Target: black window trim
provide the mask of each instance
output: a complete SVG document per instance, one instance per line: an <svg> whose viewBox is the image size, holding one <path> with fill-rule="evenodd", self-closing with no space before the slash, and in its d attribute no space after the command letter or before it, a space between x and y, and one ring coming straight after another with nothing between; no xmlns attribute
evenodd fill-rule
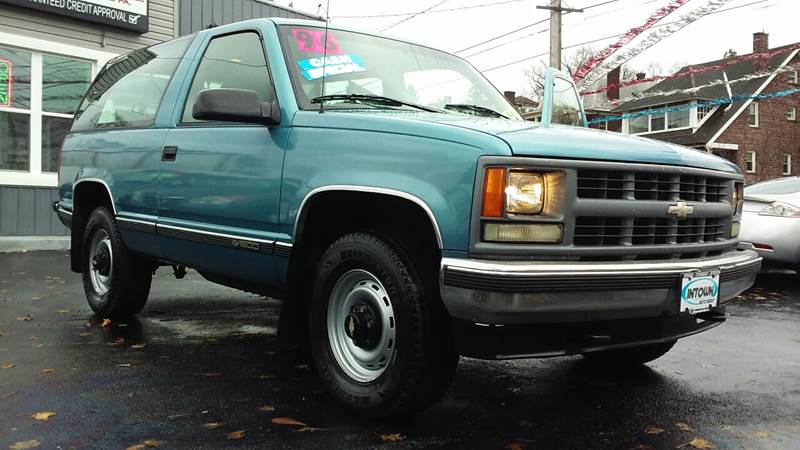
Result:
<svg viewBox="0 0 800 450"><path fill-rule="evenodd" d="M77 115L77 109L73 115L67 135L101 132L105 132L115 130L134 130L157 129L166 128L155 126L155 122L163 106L164 97L174 81L174 76L181 63L185 58L186 53L196 38L196 35L189 35L149 46L142 49L138 49L115 57L106 62L99 71L82 97L78 109L82 105L95 83L108 67L114 63L118 62L134 52L146 50L159 45L170 43L176 40L191 37L183 51L181 57L171 58L160 58L162 59L177 60L178 62L170 77L170 79L159 100L158 107L152 123L146 126L142 125L121 127L95 127L82 130L71 130Z"/></svg>
<svg viewBox="0 0 800 450"><path fill-rule="evenodd" d="M257 28L248 28L217 34L211 36L204 48L201 56L197 59L197 63L193 71L186 93L181 102L180 114L174 125L177 128L195 128L246 127L250 128L255 127L267 127L263 125L237 122L217 121L184 122L183 118L186 108L190 92L195 80L198 71L205 55L213 40L237 34L250 33L254 33L258 36L264 57L267 70L268 77L273 94L275 106L280 107L280 105L270 65L270 60L264 44L264 37L262 32Z"/></svg>

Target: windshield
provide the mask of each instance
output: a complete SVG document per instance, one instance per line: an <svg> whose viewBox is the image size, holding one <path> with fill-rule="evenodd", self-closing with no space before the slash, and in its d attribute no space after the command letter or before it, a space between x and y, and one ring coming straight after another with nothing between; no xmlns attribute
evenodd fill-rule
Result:
<svg viewBox="0 0 800 450"><path fill-rule="evenodd" d="M794 178L779 179L758 183L750 186L745 189L745 194L770 194L774 195L789 194L800 192L800 178L796 177Z"/></svg>
<svg viewBox="0 0 800 450"><path fill-rule="evenodd" d="M328 33L327 64L324 95L347 95L351 94L383 96L403 102L433 108L452 114L466 114L493 117L498 115L478 108L445 108L446 105L475 105L517 120L523 120L512 105L472 66L458 57L426 47L377 36L331 29ZM323 95L322 89L324 28L303 26L280 26L280 32L282 43L301 107L305 109L316 109L320 106L310 100ZM326 102L325 107L370 107L360 103L356 105L340 100ZM376 107L381 105L367 104Z"/></svg>

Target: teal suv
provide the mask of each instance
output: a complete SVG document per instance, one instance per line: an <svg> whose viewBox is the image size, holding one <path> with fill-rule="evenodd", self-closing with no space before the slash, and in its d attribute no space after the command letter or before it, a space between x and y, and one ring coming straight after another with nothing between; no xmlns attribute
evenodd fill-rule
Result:
<svg viewBox="0 0 800 450"><path fill-rule="evenodd" d="M322 381L335 399L355 411L377 417L410 414L440 398L450 381L460 356L495 359L581 354L593 361L620 366L647 362L667 352L679 338L709 329L725 321L725 303L752 285L761 260L753 250L737 250L743 178L734 164L700 151L588 128L578 93L567 75L547 71L541 122L527 122L479 72L463 59L425 46L306 21L261 19L223 26L126 54L109 61L88 90L61 149L57 214L71 229L71 267L82 276L88 302L99 317L119 318L136 314L145 306L155 268L171 265L179 279L189 266L210 281L283 300L281 331L301 348L307 347Z"/></svg>

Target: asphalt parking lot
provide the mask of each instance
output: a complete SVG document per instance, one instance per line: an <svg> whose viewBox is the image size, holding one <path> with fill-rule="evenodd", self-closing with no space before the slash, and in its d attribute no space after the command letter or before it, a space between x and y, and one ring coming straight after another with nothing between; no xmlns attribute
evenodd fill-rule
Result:
<svg viewBox="0 0 800 450"><path fill-rule="evenodd" d="M731 304L729 322L702 335L680 341L668 355L632 373L600 372L583 363L580 357L502 362L463 359L446 398L414 419L401 422L379 422L350 415L332 402L306 363L280 347L276 335L280 303L211 284L193 272L179 282L165 269L158 270L148 305L135 322L103 324L94 318L84 299L79 276L68 271L68 255L63 252L0 254L0 448L119 448L156 446L160 448L401 448L592 449L731 448L800 449L800 279L792 274L763 274L755 287Z"/></svg>

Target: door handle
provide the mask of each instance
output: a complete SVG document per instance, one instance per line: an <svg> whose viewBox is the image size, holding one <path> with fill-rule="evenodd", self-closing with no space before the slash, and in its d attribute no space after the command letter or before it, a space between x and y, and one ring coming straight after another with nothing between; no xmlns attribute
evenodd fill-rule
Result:
<svg viewBox="0 0 800 450"><path fill-rule="evenodd" d="M174 146L165 146L162 151L162 161L171 162L175 162L177 155L178 147Z"/></svg>

